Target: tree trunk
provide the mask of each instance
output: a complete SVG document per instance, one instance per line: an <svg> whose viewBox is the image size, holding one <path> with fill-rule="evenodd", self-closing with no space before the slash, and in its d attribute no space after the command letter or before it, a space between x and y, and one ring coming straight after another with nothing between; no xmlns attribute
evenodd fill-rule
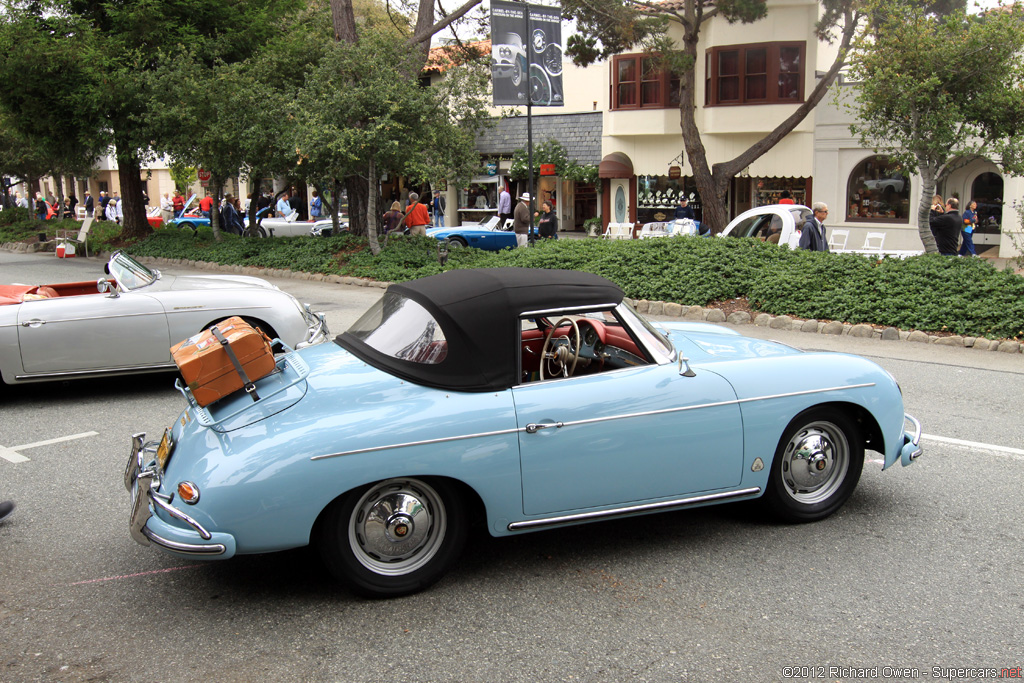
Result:
<svg viewBox="0 0 1024 683"><path fill-rule="evenodd" d="M373 181L377 176L375 160L375 156L371 153L369 160L368 177L369 190L367 200L366 218L367 226L367 235L372 254L376 256L380 254L381 249L378 239L378 227L379 221L376 217L378 213L376 199L377 194L374 190L374 185Z"/></svg>
<svg viewBox="0 0 1024 683"><path fill-rule="evenodd" d="M353 6L351 0L330 0L330 4L334 34L336 42L356 43L358 39L355 22Z"/></svg>
<svg viewBox="0 0 1024 683"><path fill-rule="evenodd" d="M364 176L354 175L345 179L348 197L348 212L350 233L357 235L367 235L366 210L369 184Z"/></svg>
<svg viewBox="0 0 1024 683"><path fill-rule="evenodd" d="M213 235L215 242L222 242L223 240L220 228L220 218L219 214L220 200L223 182L218 176L211 177L211 189L213 193L213 203L210 218Z"/></svg>
<svg viewBox="0 0 1024 683"><path fill-rule="evenodd" d="M123 205L122 210L123 215L122 236L128 239L143 239L152 233L152 228L148 222L143 197L141 177L141 165L137 157L132 154L123 154L119 152L116 156L119 168L118 174ZM120 145L117 149L128 149L128 146Z"/></svg>
<svg viewBox="0 0 1024 683"><path fill-rule="evenodd" d="M330 207L332 222L332 235L340 235L340 220L339 218L341 185L337 178L332 178L332 196L334 200Z"/></svg>
<svg viewBox="0 0 1024 683"><path fill-rule="evenodd" d="M922 186L918 212L918 225L919 235L926 253L938 253L938 248L930 228L930 211L932 198L935 194L937 185L936 170L932 165L919 158L919 170L922 181Z"/></svg>

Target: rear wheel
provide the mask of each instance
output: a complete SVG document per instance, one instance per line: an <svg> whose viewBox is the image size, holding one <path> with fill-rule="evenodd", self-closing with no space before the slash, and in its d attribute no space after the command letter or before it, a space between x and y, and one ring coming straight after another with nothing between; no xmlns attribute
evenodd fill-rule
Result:
<svg viewBox="0 0 1024 683"><path fill-rule="evenodd" d="M383 481L347 494L328 509L320 527L319 544L322 556L331 572L358 592L369 597L394 597L419 591L436 582L458 557L465 543L467 527L464 501L454 487L442 481L425 481L413 478L397 478Z"/></svg>
<svg viewBox="0 0 1024 683"><path fill-rule="evenodd" d="M256 226L254 227L246 227L243 234L248 237L252 237L265 238L267 235L266 231L260 226Z"/></svg>
<svg viewBox="0 0 1024 683"><path fill-rule="evenodd" d="M177 227L182 230L190 230L194 234L196 233L197 229L195 224L191 222L186 221L177 223Z"/></svg>
<svg viewBox="0 0 1024 683"><path fill-rule="evenodd" d="M831 515L843 505L853 492L859 480L863 466L864 450L862 438L854 423L844 414L837 410L828 408L814 408L803 412L792 421L780 441L772 466L764 501L775 515L787 521L796 522L816 521Z"/></svg>

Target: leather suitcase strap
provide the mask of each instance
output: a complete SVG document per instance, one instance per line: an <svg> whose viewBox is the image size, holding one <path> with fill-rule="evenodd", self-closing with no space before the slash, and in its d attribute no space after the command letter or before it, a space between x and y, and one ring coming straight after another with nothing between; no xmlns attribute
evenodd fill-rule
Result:
<svg viewBox="0 0 1024 683"><path fill-rule="evenodd" d="M231 347L229 342L224 336L218 328L215 326L211 328L211 332L222 346L238 374L242 380L245 391L251 396L254 402L259 400L254 383L250 382L245 371Z"/></svg>

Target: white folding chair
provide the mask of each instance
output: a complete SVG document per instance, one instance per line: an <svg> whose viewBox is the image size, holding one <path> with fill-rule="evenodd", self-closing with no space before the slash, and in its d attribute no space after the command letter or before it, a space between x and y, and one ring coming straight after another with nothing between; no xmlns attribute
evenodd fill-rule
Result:
<svg viewBox="0 0 1024 683"><path fill-rule="evenodd" d="M94 219L92 216L87 216L84 221L76 237L69 237L66 230L62 236L58 238L58 242L66 244L70 243L82 245L85 257L88 257L87 242L88 233Z"/></svg>
<svg viewBox="0 0 1024 683"><path fill-rule="evenodd" d="M605 236L608 239L632 239L632 223L609 223Z"/></svg>
<svg viewBox="0 0 1024 683"><path fill-rule="evenodd" d="M881 252L884 244L886 233L884 232L869 232L866 236L862 251L875 252Z"/></svg>
<svg viewBox="0 0 1024 683"><path fill-rule="evenodd" d="M829 250L832 252L840 252L845 251L849 235L849 230L832 230L828 242Z"/></svg>

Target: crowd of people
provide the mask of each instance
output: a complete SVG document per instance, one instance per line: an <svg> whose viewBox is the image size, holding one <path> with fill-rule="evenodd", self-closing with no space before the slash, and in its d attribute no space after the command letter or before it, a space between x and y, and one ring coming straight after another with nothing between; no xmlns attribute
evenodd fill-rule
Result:
<svg viewBox="0 0 1024 683"><path fill-rule="evenodd" d="M933 196L929 219L929 226L936 243L939 253L944 255L977 256L973 239L973 234L978 225L977 202L971 200L961 215L959 208L959 200L955 197L951 197L944 201L939 194Z"/></svg>

